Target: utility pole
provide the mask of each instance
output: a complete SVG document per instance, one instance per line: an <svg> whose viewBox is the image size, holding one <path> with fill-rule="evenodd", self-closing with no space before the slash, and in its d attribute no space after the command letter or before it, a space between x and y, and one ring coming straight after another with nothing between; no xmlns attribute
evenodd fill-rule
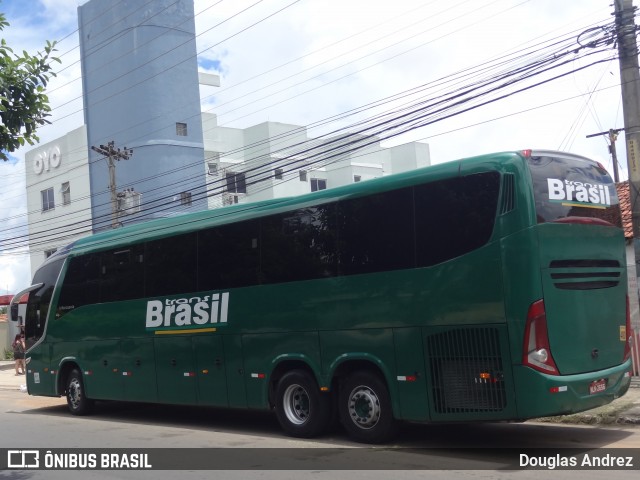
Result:
<svg viewBox="0 0 640 480"><path fill-rule="evenodd" d="M115 165L114 160L128 160L133 153L133 150L126 147L122 150L119 148L115 149L115 141L111 141L106 145L99 145L99 147L91 146L91 149L103 155L107 158L109 170L109 185L111 197L112 224L112 228L117 228L119 223L118 218L119 214L115 173Z"/></svg>
<svg viewBox="0 0 640 480"><path fill-rule="evenodd" d="M615 143L617 139L619 132L625 129L610 129L609 131L592 134L585 136L588 138L604 135L608 135L610 143L609 146L609 151L612 157L613 168L614 174L614 180L616 184L619 183L619 173L618 166L617 153Z"/></svg>
<svg viewBox="0 0 640 480"><path fill-rule="evenodd" d="M640 204L637 199L640 188L640 153L638 149L640 142L640 77L638 59L638 51L636 43L636 28L634 20L634 8L631 0L614 0L621 81L622 100L624 117L627 158L629 170L630 192L631 198L633 230L634 238L640 238ZM636 250L636 259L640 257Z"/></svg>
<svg viewBox="0 0 640 480"><path fill-rule="evenodd" d="M639 149L640 141L640 76L638 60L638 52L636 40L635 9L631 0L614 0L616 32L618 49L621 81L621 87L629 180L630 199L632 214L633 248L635 256L635 262L628 262L629 296L632 328L636 329L640 328L638 298L637 268L640 257L640 204L638 200L640 189L640 153Z"/></svg>

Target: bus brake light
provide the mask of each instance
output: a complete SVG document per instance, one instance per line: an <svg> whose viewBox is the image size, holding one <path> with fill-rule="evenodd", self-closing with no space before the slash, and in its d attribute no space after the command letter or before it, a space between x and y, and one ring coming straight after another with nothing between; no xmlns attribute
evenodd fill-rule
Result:
<svg viewBox="0 0 640 480"><path fill-rule="evenodd" d="M560 375L551 353L548 335L546 313L543 299L533 303L529 308L525 329L523 349L523 364L541 372L553 375Z"/></svg>

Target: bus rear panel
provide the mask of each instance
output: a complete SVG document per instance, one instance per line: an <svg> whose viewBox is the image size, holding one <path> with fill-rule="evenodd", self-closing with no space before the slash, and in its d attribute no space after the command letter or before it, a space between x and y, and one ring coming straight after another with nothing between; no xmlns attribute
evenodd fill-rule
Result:
<svg viewBox="0 0 640 480"><path fill-rule="evenodd" d="M585 158L552 152L534 152L527 157L535 205L536 225L530 230L531 242L537 245L537 255L530 261L539 279L539 286L531 286L530 291L540 291L540 298L530 298L518 305L518 318L516 329L522 333L522 353L515 356L514 378L517 392L519 415L524 418L572 413L589 409L607 403L626 392L630 374L629 321L625 251L619 204L614 182L602 166Z"/></svg>

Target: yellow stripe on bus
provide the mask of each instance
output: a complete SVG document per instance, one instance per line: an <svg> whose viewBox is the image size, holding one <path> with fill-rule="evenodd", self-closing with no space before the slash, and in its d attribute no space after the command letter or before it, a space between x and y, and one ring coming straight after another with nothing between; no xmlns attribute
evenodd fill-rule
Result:
<svg viewBox="0 0 640 480"><path fill-rule="evenodd" d="M563 202L562 205L565 206L574 206L588 208L600 209L604 209L608 208L606 206L594 205L590 205L579 203L571 203Z"/></svg>
<svg viewBox="0 0 640 480"><path fill-rule="evenodd" d="M202 329L197 329L175 330L161 330L155 331L155 335L168 335L179 334L200 333L211 332L215 332L218 330L215 328L204 328Z"/></svg>

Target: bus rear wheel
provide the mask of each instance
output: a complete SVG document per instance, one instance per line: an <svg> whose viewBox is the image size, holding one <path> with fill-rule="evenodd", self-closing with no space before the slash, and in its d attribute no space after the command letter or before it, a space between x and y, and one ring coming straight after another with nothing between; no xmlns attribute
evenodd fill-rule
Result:
<svg viewBox="0 0 640 480"><path fill-rule="evenodd" d="M365 443L382 443L389 440L395 435L397 428L397 423L393 416L390 397L386 384L378 375L368 372L357 372L347 377L341 387L339 397L338 410L342 424L349 435L356 440Z"/></svg>
<svg viewBox="0 0 640 480"><path fill-rule="evenodd" d="M311 438L321 434L328 424L331 411L330 399L328 395L321 394L314 378L306 372L301 370L294 370L285 374L279 381L276 388L275 407L277 418L283 430L291 436L303 438Z"/></svg>
<svg viewBox="0 0 640 480"><path fill-rule="evenodd" d="M89 413L93 406L93 401L87 398L81 373L77 369L73 369L68 375L66 383L66 398L69 411L74 415L85 415Z"/></svg>

